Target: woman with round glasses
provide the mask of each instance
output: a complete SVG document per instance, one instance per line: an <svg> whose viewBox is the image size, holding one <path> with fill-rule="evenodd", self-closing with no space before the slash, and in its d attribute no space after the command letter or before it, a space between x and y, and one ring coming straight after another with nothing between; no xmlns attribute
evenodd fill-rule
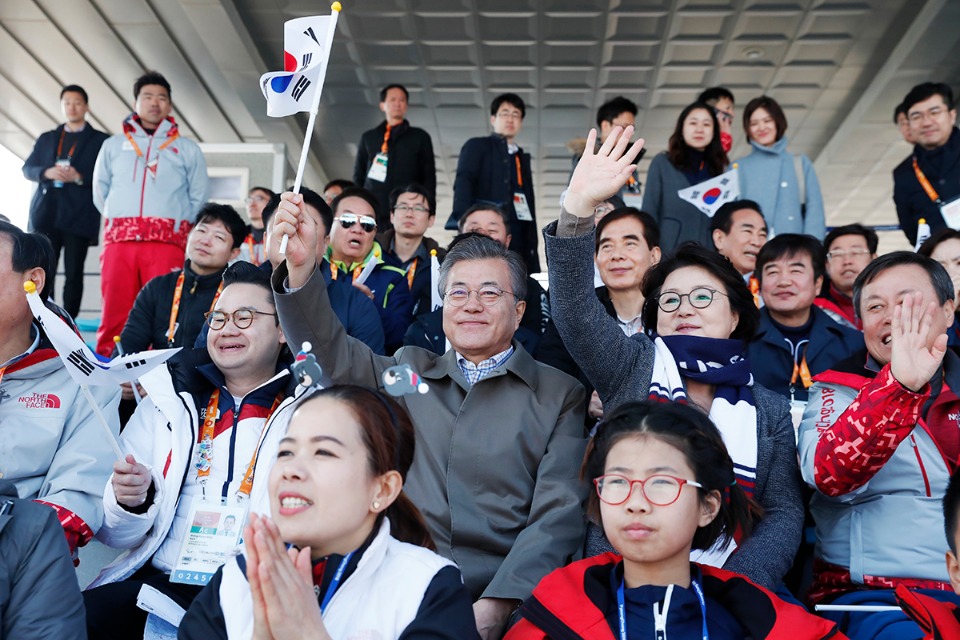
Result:
<svg viewBox="0 0 960 640"><path fill-rule="evenodd" d="M478 638L470 597L456 565L434 553L434 545L419 510L402 491L415 451L415 433L408 415L395 401L369 388L341 384L318 392L300 402L282 439L268 479L271 517L251 516L244 531L244 554L228 561L191 606L179 627L179 638L211 640L221 638L287 639L376 638L387 640L422 638L458 640Z"/></svg>
<svg viewBox="0 0 960 640"><path fill-rule="evenodd" d="M641 318L646 331L627 338L592 294L593 207L617 190L639 148L636 144L627 152L630 128L612 134L596 153L583 155L569 186L558 223L545 230L554 320L567 348L597 390L605 407L613 408L632 400L647 398L693 405L709 415L720 431L735 464L739 485L762 506L765 515L757 520L753 535L695 555L695 560L741 573L767 588L776 589L790 567L799 544L803 520L801 488L793 429L787 400L753 382L745 347L759 324L759 313L740 274L717 253L689 242L649 270L641 286L645 301ZM588 541L588 551L597 552L596 539ZM610 549L604 540L598 550Z"/></svg>
<svg viewBox="0 0 960 640"><path fill-rule="evenodd" d="M821 639L842 637L833 624L813 616L800 607L782 602L776 595L737 574L690 561L691 551L721 546L738 532L749 534L754 521L750 514L758 510L736 479L735 468L720 433L705 414L680 404L645 401L625 403L606 416L588 447L581 470L581 482L591 482L595 489L588 499L588 511L601 525L617 551L585 559L546 575L520 609L521 619L504 640L543 640L561 637L560 628L571 637L634 640L654 638L701 638L705 639L780 638Z"/></svg>
<svg viewBox="0 0 960 640"><path fill-rule="evenodd" d="M710 219L692 204L679 197L678 192L717 176L725 171L728 160L720 141L719 123L712 107L697 101L682 110L668 144L668 149L654 157L649 168L643 196L643 209L655 217L660 229L661 249L668 253L685 241L697 241L711 247Z"/></svg>
<svg viewBox="0 0 960 640"><path fill-rule="evenodd" d="M820 187L813 165L805 155L796 156L787 150L788 140L785 136L787 125L786 116L777 101L767 95L750 100L744 109L743 125L752 149L752 153L737 161L741 197L758 203L769 227L770 236L788 233L808 234L822 240L826 231L823 202Z"/></svg>

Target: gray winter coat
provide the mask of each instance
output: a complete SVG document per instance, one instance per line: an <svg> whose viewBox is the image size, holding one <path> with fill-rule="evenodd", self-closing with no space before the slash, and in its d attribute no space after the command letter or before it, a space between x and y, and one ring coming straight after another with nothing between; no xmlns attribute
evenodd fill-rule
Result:
<svg viewBox="0 0 960 640"><path fill-rule="evenodd" d="M85 640L87 636L84 605L64 534L54 509L31 501L17 499L16 485L6 480L0 480L0 637L12 640L46 640L54 637L60 640Z"/></svg>

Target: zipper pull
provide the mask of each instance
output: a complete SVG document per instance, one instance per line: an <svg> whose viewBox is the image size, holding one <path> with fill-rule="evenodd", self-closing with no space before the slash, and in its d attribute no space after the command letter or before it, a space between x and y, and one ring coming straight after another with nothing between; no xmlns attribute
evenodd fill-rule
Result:
<svg viewBox="0 0 960 640"><path fill-rule="evenodd" d="M196 291L198 284L198 280L194 278L193 283L190 292L191 295L194 295Z"/></svg>

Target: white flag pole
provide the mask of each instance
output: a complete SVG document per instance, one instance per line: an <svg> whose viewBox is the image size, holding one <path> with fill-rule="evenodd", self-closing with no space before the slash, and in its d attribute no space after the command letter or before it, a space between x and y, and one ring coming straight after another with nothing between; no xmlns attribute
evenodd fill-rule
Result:
<svg viewBox="0 0 960 640"><path fill-rule="evenodd" d="M125 457L121 449L117 438L113 433L108 424L99 406L89 389L89 386L85 384L80 387L93 411L97 417L99 423L103 428L107 436L107 439L119 461L125 461Z"/></svg>
<svg viewBox="0 0 960 640"><path fill-rule="evenodd" d="M300 159L293 189L293 193L299 193L306 164L309 150L309 144L312 137L326 73L326 68L320 77L314 94ZM332 13L327 35L325 57L328 65L338 18L342 7L340 2L334 2L331 6ZM289 236L283 235L279 251L281 255L285 255Z"/></svg>

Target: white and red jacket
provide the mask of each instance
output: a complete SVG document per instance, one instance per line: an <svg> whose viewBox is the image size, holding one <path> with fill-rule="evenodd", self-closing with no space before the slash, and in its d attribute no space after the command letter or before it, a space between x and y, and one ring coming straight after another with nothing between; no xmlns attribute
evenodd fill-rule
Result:
<svg viewBox="0 0 960 640"><path fill-rule="evenodd" d="M798 447L804 480L816 489L810 508L816 522L818 566L811 595L812 599L859 588L892 588L900 584L915 587L948 589L948 577L943 557L946 546L941 502L952 471L957 468L960 445L960 359L948 349L941 372L917 394L903 387L891 374L889 364L883 367L871 366L863 352L816 377L800 427Z"/></svg>
<svg viewBox="0 0 960 640"><path fill-rule="evenodd" d="M142 513L134 513L119 506L109 479L103 492L104 521L96 537L108 546L130 550L102 570L90 587L124 580L153 558L165 543L176 517L184 517L177 503L186 489L189 474L196 474L197 447L203 422L199 405L205 410L213 388L211 380L220 375L202 349L183 352L139 379L149 395L142 401L121 435L121 448L151 469L154 492L151 505ZM278 440L286 430L293 400L288 397L270 413L275 397L288 391L289 371L285 369L244 396L237 411L232 398L221 383L220 414L215 426L212 467L206 491L218 498L224 489L232 502L250 459L269 440ZM267 479L276 455L257 455L253 487ZM173 565L168 544L160 555L164 565ZM207 363L196 366L195 361L204 357ZM271 442L268 448L275 452L277 443Z"/></svg>
<svg viewBox="0 0 960 640"><path fill-rule="evenodd" d="M135 113L123 122L123 133L112 136L104 142L96 162L93 177L93 196L95 205L107 220L104 243L130 241L158 241L185 247L187 235L197 213L206 201L208 190L207 168L202 152L196 143L181 136L173 117L166 118L150 136L144 129Z"/></svg>

